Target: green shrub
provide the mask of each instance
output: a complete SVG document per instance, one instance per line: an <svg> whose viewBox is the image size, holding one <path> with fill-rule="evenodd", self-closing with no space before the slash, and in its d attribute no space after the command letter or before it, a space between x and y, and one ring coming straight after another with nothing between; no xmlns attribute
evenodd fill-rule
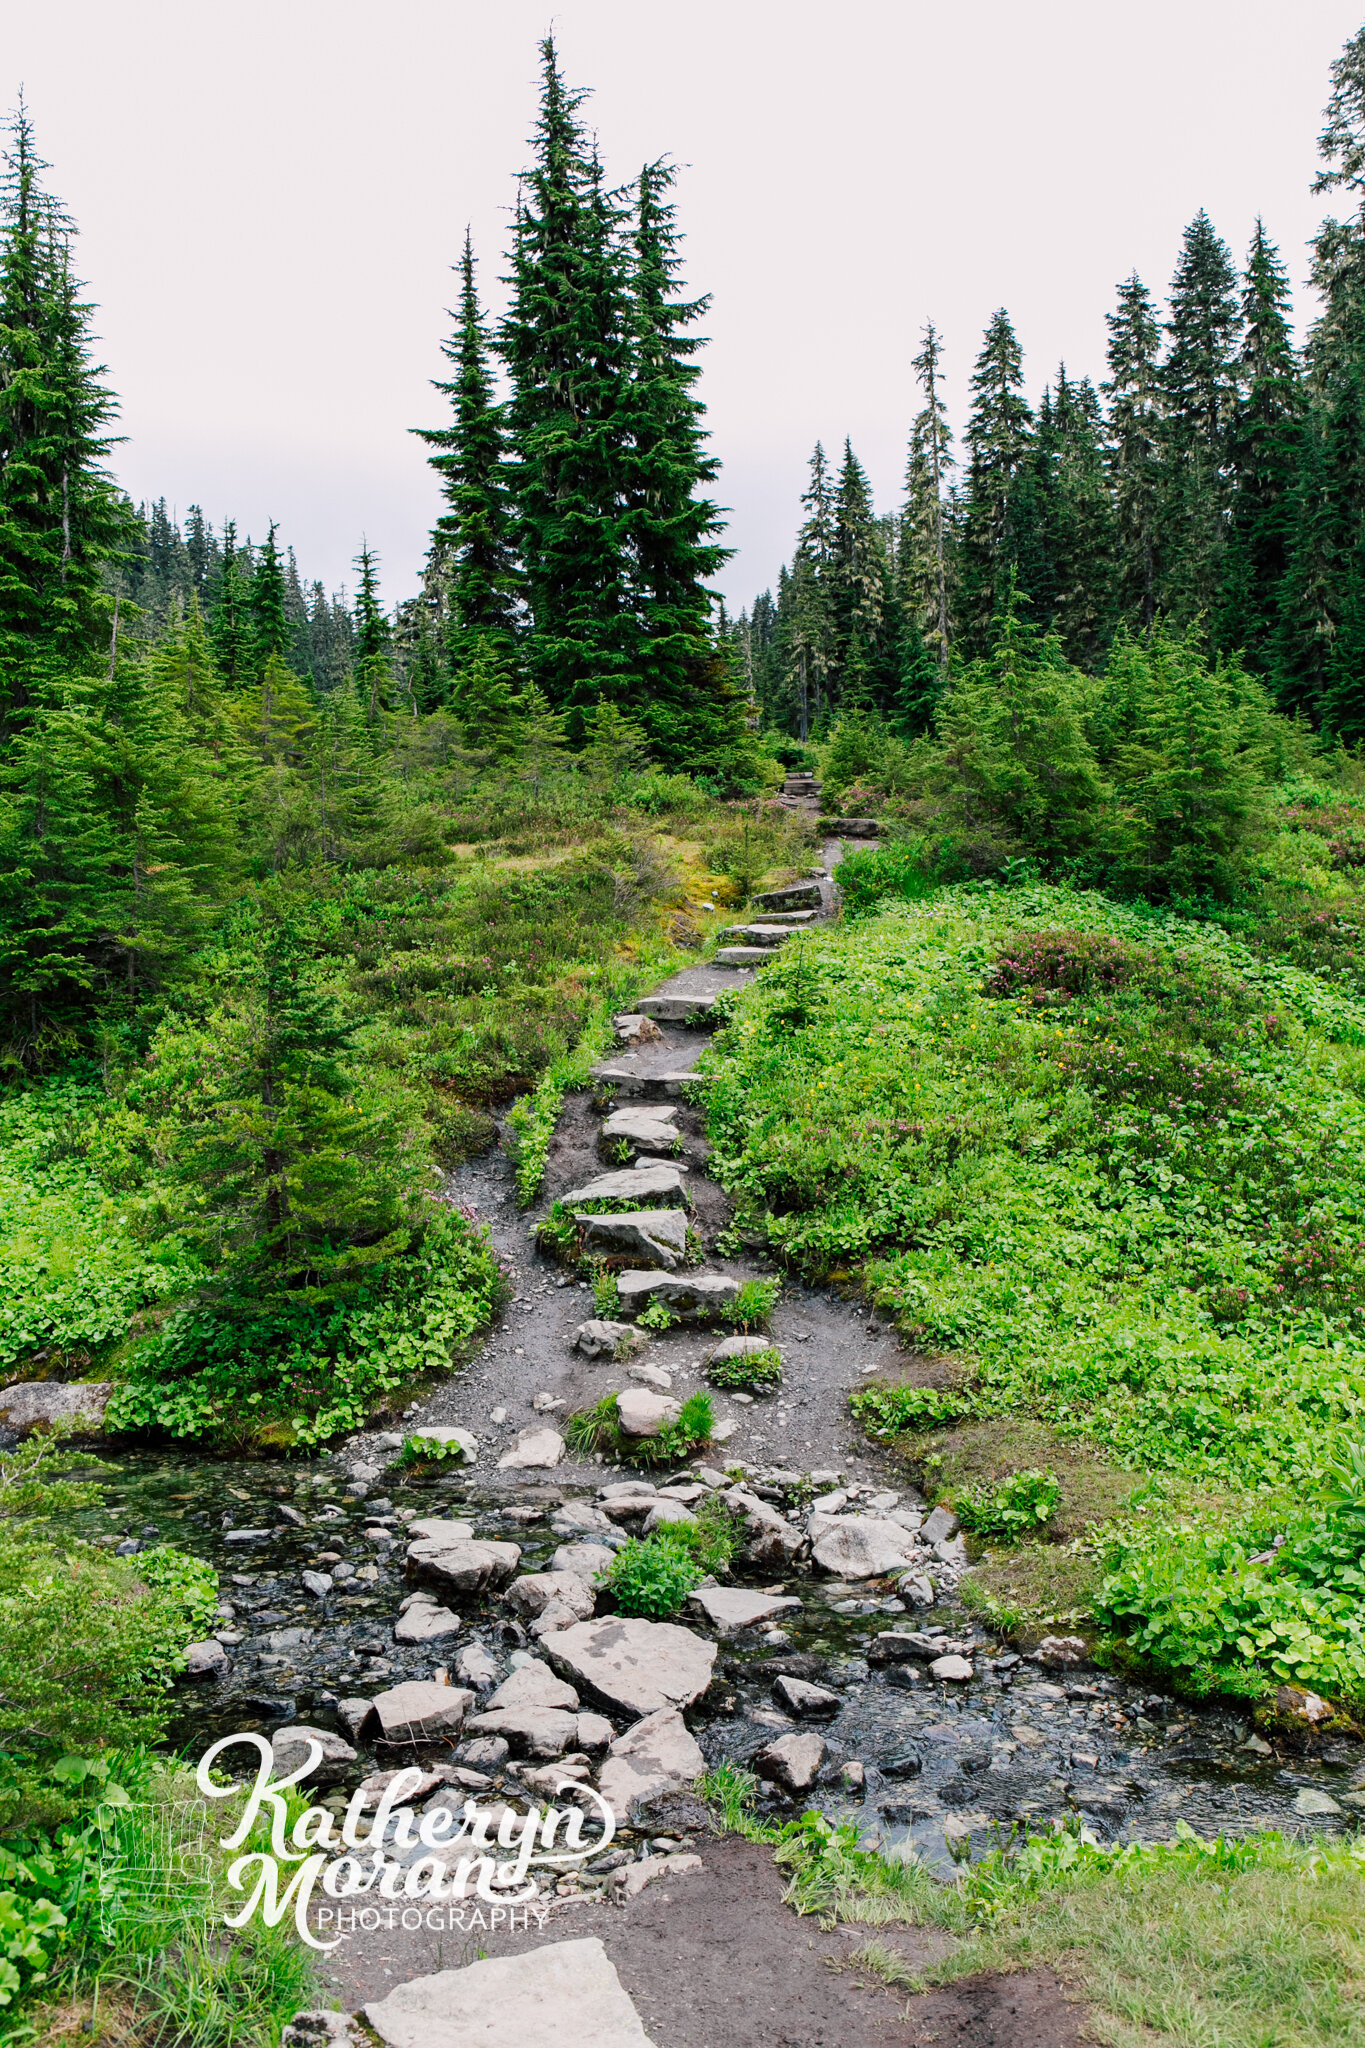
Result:
<svg viewBox="0 0 1365 2048"><path fill-rule="evenodd" d="M870 1436L888 1438L919 1429L931 1428L960 1418L966 1410L963 1397L954 1391L930 1387L871 1387L857 1391L850 1396L850 1409Z"/></svg>
<svg viewBox="0 0 1365 2048"><path fill-rule="evenodd" d="M1061 1486L1051 1471L1020 1470L996 1482L956 1494L952 1503L963 1527L979 1535L1014 1542L1048 1524L1060 1499Z"/></svg>
<svg viewBox="0 0 1365 2048"><path fill-rule="evenodd" d="M682 1318L674 1313L662 1299L654 1299L641 1311L636 1319L639 1327L658 1333L663 1333L677 1326Z"/></svg>
<svg viewBox="0 0 1365 2048"><path fill-rule="evenodd" d="M565 1441L579 1456L590 1456L600 1451L616 1459L648 1467L682 1462L709 1442L714 1425L714 1412L708 1395L701 1392L688 1397L681 1405L679 1417L652 1436L639 1438L626 1436L618 1426L616 1394L605 1395L593 1408L567 1417L564 1430Z"/></svg>
<svg viewBox="0 0 1365 2048"><path fill-rule="evenodd" d="M618 1321L621 1314L621 1303L616 1275L608 1269L600 1268L594 1273L592 1281L595 1318L608 1321Z"/></svg>
<svg viewBox="0 0 1365 2048"><path fill-rule="evenodd" d="M590 1457L599 1451L614 1449L620 1437L617 1419L616 1394L612 1393L603 1397L593 1408L569 1415L566 1419L563 1432L567 1446L581 1457Z"/></svg>
<svg viewBox="0 0 1365 2048"><path fill-rule="evenodd" d="M780 1383L782 1372L782 1360L778 1349L771 1348L738 1356L712 1359L707 1369L707 1377L717 1386L770 1391Z"/></svg>
<svg viewBox="0 0 1365 2048"><path fill-rule="evenodd" d="M642 1539L632 1539L616 1552L603 1580L622 1614L663 1620L681 1609L688 1595L706 1576L694 1558L662 1530Z"/></svg>
<svg viewBox="0 0 1365 2048"><path fill-rule="evenodd" d="M717 1320L743 1331L748 1331L766 1322L777 1304L781 1290L778 1280L746 1281L739 1288L733 1301L716 1310Z"/></svg>

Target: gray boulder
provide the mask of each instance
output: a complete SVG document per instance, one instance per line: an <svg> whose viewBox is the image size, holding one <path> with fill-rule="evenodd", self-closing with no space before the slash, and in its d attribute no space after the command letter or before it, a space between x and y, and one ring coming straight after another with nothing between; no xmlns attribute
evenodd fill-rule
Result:
<svg viewBox="0 0 1365 2048"><path fill-rule="evenodd" d="M479 1642L471 1642L462 1647L456 1660L455 1673L461 1684L481 1693L489 1690L499 1682L499 1667L487 1650Z"/></svg>
<svg viewBox="0 0 1365 2048"><path fill-rule="evenodd" d="M608 1320L590 1319L579 1326L575 1334L575 1346L579 1352L590 1358L606 1357L615 1360L634 1356L646 1348L647 1340L644 1333L627 1324ZM654 1216L665 1212L649 1211L642 1213Z"/></svg>
<svg viewBox="0 0 1365 2048"><path fill-rule="evenodd" d="M671 1164L648 1167L625 1168L603 1174L582 1186L567 1192L561 1199L564 1206L570 1208L590 1202L605 1201L628 1201L639 1208L653 1205L685 1207L687 1199L683 1173Z"/></svg>
<svg viewBox="0 0 1365 2048"><path fill-rule="evenodd" d="M923 1541L930 1546L956 1536L960 1526L958 1518L954 1512L946 1507L940 1506L933 1509L922 1522L919 1532Z"/></svg>
<svg viewBox="0 0 1365 2048"><path fill-rule="evenodd" d="M613 1161L618 1155L618 1148L624 1144L633 1156L668 1154L678 1142L679 1134L674 1123L677 1112L672 1105L649 1107L623 1108L612 1113L604 1121L598 1140L599 1157Z"/></svg>
<svg viewBox="0 0 1365 2048"><path fill-rule="evenodd" d="M623 1313L636 1315L657 1301L682 1320L698 1320L733 1302L742 1283L732 1276L714 1273L668 1274L653 1271L627 1270L617 1276L618 1295Z"/></svg>
<svg viewBox="0 0 1365 2048"><path fill-rule="evenodd" d="M491 1706L471 1717L466 1726L473 1736L502 1738L517 1755L546 1758L556 1757L573 1748L576 1741L577 1717L573 1712L546 1706L527 1705L496 1708Z"/></svg>
<svg viewBox="0 0 1365 2048"><path fill-rule="evenodd" d="M588 1619L595 1611L595 1595L583 1579L568 1572L552 1571L527 1575L512 1582L504 1596L518 1614L533 1619L540 1616L553 1602L566 1609L568 1620Z"/></svg>
<svg viewBox="0 0 1365 2048"><path fill-rule="evenodd" d="M639 1438L657 1436L666 1424L676 1422L681 1412L680 1404L670 1397L656 1393L644 1387L632 1387L621 1392L617 1398L617 1415L620 1428L625 1435Z"/></svg>
<svg viewBox="0 0 1365 2048"><path fill-rule="evenodd" d="M515 1446L498 1458L499 1469L551 1469L560 1462L566 1448L564 1438L550 1426L523 1430L519 1435Z"/></svg>
<svg viewBox="0 0 1365 2048"><path fill-rule="evenodd" d="M853 1580L903 1572L916 1552L912 1535L894 1523L859 1515L832 1517L811 1516L812 1552L817 1565L836 1576Z"/></svg>
<svg viewBox="0 0 1365 2048"><path fill-rule="evenodd" d="M458 1733L474 1697L468 1689L448 1686L429 1681L408 1681L377 1695L373 1702L383 1740L409 1742Z"/></svg>
<svg viewBox="0 0 1365 2048"><path fill-rule="evenodd" d="M784 1674L779 1676L774 1683L774 1693L781 1706L798 1718L821 1718L837 1713L842 1703L838 1694L827 1689Z"/></svg>
<svg viewBox="0 0 1365 2048"><path fill-rule="evenodd" d="M490 1698L487 1706L492 1710L545 1707L577 1712L579 1705L578 1693L572 1686L557 1676L545 1662L537 1659L518 1666Z"/></svg>
<svg viewBox="0 0 1365 2048"><path fill-rule="evenodd" d="M481 1540L448 1541L439 1538L418 1540L407 1549L407 1568L418 1580L435 1586L440 1592L475 1593L504 1584L516 1570L521 1553L517 1545L504 1542Z"/></svg>
<svg viewBox="0 0 1365 2048"><path fill-rule="evenodd" d="M317 1745L321 1752L320 1761L305 1782L313 1786L333 1784L343 1780L357 1760L357 1750L335 1733L302 1724L292 1724L276 1730L271 1738L275 1774L288 1775L301 1767L307 1758L309 1742Z"/></svg>
<svg viewBox="0 0 1365 2048"><path fill-rule="evenodd" d="M800 1550L804 1540L801 1531L789 1522L771 1505L745 1488L737 1486L728 1489L724 1497L733 1517L742 1521L744 1532L743 1555L750 1563L782 1566Z"/></svg>
<svg viewBox="0 0 1365 2048"><path fill-rule="evenodd" d="M560 1545L550 1560L550 1571L571 1573L586 1585L591 1586L598 1575L606 1572L610 1567L614 1554L613 1550L602 1544L572 1542Z"/></svg>
<svg viewBox="0 0 1365 2048"><path fill-rule="evenodd" d="M58 1426L78 1434L102 1434L106 1409L115 1388L112 1382L70 1383L45 1381L16 1383L0 1390L0 1423L21 1438L34 1434L46 1434Z"/></svg>
<svg viewBox="0 0 1365 2048"><path fill-rule="evenodd" d="M668 1708L682 1709L701 1696L711 1681L717 1646L683 1627L636 1618L613 1617L581 1622L547 1639L543 1649L554 1669L575 1686L614 1709L637 1718Z"/></svg>
<svg viewBox="0 0 1365 2048"><path fill-rule="evenodd" d="M395 1626L394 1635L397 1643L416 1644L439 1640L458 1631L461 1625L459 1617L448 1609L430 1600L423 1599L416 1601L401 1614Z"/></svg>
<svg viewBox="0 0 1365 2048"><path fill-rule="evenodd" d="M193 1678L217 1678L223 1676L230 1668L230 1660L222 1643L215 1638L189 1644L185 1651L185 1676Z"/></svg>

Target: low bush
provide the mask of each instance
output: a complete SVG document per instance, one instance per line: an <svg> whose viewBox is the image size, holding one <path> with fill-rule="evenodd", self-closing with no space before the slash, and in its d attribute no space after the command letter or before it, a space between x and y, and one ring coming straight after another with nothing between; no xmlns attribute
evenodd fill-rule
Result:
<svg viewBox="0 0 1365 2048"><path fill-rule="evenodd" d="M707 1368L707 1377L717 1386L770 1392L780 1383L782 1375L782 1358L777 1348L735 1356L712 1359Z"/></svg>
<svg viewBox="0 0 1365 2048"><path fill-rule="evenodd" d="M996 1482L958 1493L952 1503L963 1527L979 1536L1017 1543L1025 1535L1035 1534L1052 1519L1061 1495L1061 1486L1054 1472L1022 1469Z"/></svg>
<svg viewBox="0 0 1365 2048"><path fill-rule="evenodd" d="M680 1610L688 1595L708 1575L725 1570L734 1554L737 1541L726 1503L714 1494L700 1504L694 1521L665 1524L642 1539L632 1539L617 1552L600 1582L611 1592L621 1613L661 1619Z"/></svg>
<svg viewBox="0 0 1365 2048"><path fill-rule="evenodd" d="M567 1417L564 1432L566 1442L579 1456L609 1455L614 1459L648 1467L682 1462L709 1443L714 1426L714 1413L710 1399L705 1393L695 1393L682 1402L678 1418L662 1427L654 1436L628 1437L619 1427L616 1393L608 1394L591 1409Z"/></svg>

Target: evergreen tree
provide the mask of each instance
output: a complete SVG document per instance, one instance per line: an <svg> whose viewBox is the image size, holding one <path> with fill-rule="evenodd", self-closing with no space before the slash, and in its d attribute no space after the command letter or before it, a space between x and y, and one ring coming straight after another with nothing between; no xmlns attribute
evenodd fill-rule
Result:
<svg viewBox="0 0 1365 2048"><path fill-rule="evenodd" d="M229 520L224 523L221 566L212 626L212 638L216 665L228 687L234 689L245 687L251 679L253 671L254 639L251 616L251 583L244 570L237 546L235 521Z"/></svg>
<svg viewBox="0 0 1365 2048"><path fill-rule="evenodd" d="M1150 633L1156 618L1160 569L1158 551L1161 510L1162 406L1159 366L1160 331L1149 293L1135 273L1118 290L1118 311L1107 316L1109 378L1102 388L1109 403L1109 470L1115 534L1116 600L1120 614Z"/></svg>
<svg viewBox="0 0 1365 2048"><path fill-rule="evenodd" d="M1015 578L1021 535L1015 499L1032 447L1033 419L1022 389L1022 353L1007 313L1001 308L991 319L970 381L973 405L965 439L969 453L966 500L960 545L963 631L973 649L988 646L994 617L1002 609Z"/></svg>
<svg viewBox="0 0 1365 2048"><path fill-rule="evenodd" d="M103 567L123 551L129 532L128 513L103 468L115 403L90 358L90 312L70 271L72 224L40 182L48 167L36 154L31 122L22 102L10 126L0 193L0 732L29 698L29 669L39 651L50 651L69 663L104 656L108 647L112 604L104 589Z"/></svg>
<svg viewBox="0 0 1365 2048"><path fill-rule="evenodd" d="M1232 255L1202 208L1186 231L1170 295L1167 353L1160 374L1164 403L1163 533L1165 566L1162 609L1179 623L1214 614L1220 593L1232 496L1232 440L1239 393L1240 307Z"/></svg>
<svg viewBox="0 0 1365 2048"><path fill-rule="evenodd" d="M888 682L883 663L886 560L882 534L874 514L870 484L847 439L834 497L832 560L830 566L830 589L835 639L834 688L841 705L868 704L884 693Z"/></svg>
<svg viewBox="0 0 1365 2048"><path fill-rule="evenodd" d="M371 723L386 706L392 677L390 626L378 595L378 557L364 543L355 564L360 576L355 607L355 652L356 686Z"/></svg>
<svg viewBox="0 0 1365 2048"><path fill-rule="evenodd" d="M640 692L640 637L633 609L623 487L622 396L628 369L628 297L618 207L604 189L600 167L588 148L578 110L584 96L564 86L552 38L542 42L543 88L532 166L524 176L514 230L510 307L499 331L499 347L512 381L509 423L513 448L517 538L531 620L526 660L553 704L582 713L602 696L632 698Z"/></svg>
<svg viewBox="0 0 1365 2048"><path fill-rule="evenodd" d="M706 493L720 466L705 448L704 407L694 394L700 338L689 331L705 312L710 300L681 298L676 207L667 196L676 176L670 166L658 162L643 167L636 188L631 305L631 372L623 397L628 469L626 533L634 561L634 603L644 630L641 654L644 685L636 709L660 757L678 766L715 767L743 741L743 712L724 679L718 693L708 693L708 682L716 676L711 594L706 587L732 553L712 538L723 528L722 514Z"/></svg>
<svg viewBox="0 0 1365 2048"><path fill-rule="evenodd" d="M1233 474L1231 524L1218 638L1225 647L1245 649L1256 671L1265 674L1272 665L1279 593L1288 567L1294 474L1301 455L1303 407L1298 364L1289 329L1290 293L1287 274L1258 217L1250 249L1242 296L1243 338L1238 379L1240 394L1230 434L1229 451Z"/></svg>
<svg viewBox="0 0 1365 2048"><path fill-rule="evenodd" d="M801 527L792 569L791 616L788 649L799 721L799 735L804 743L813 725L822 728L830 709L836 658L836 627L833 598L835 537L834 494L823 447L818 441L810 461L810 481L801 501L807 516Z"/></svg>
<svg viewBox="0 0 1365 2048"><path fill-rule="evenodd" d="M949 609L949 491L952 466L952 437L939 381L941 338L932 322L926 322L922 348L912 361L925 401L912 426L905 479L905 503L901 521L900 588L902 601L922 640L935 656L942 680L946 682L951 639Z"/></svg>
<svg viewBox="0 0 1365 2048"><path fill-rule="evenodd" d="M190 591L203 609L208 607L211 584L219 567L221 556L211 523L207 521L199 505L190 505L186 518L184 542L189 573Z"/></svg>
<svg viewBox="0 0 1365 2048"><path fill-rule="evenodd" d="M427 458L440 477L447 506L432 536L435 574L451 662L458 670L470 641L496 631L509 635L516 624L518 576L512 543L502 408L495 402L486 335L477 294L472 243L467 230L460 267L461 289L456 334L441 345L456 374L450 381L437 381L434 387L449 400L454 418L447 428L415 430L434 452Z"/></svg>
<svg viewBox="0 0 1365 2048"><path fill-rule="evenodd" d="M253 660L256 675L261 676L272 657L283 659L291 639L285 577L275 540L276 524L272 521L251 580L250 605Z"/></svg>
<svg viewBox="0 0 1365 2048"><path fill-rule="evenodd" d="M1046 449L1048 484L1042 545L1049 589L1047 616L1069 659L1080 667L1094 668L1108 643L1114 624L1113 570L1115 545L1104 445L1104 424L1098 395L1088 377L1074 384L1061 364L1045 427L1040 417L1038 440Z"/></svg>

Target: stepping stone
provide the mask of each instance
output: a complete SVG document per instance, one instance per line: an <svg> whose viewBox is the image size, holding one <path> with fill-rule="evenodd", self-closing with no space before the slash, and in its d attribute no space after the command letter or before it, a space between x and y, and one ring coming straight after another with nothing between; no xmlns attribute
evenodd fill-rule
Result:
<svg viewBox="0 0 1365 2048"><path fill-rule="evenodd" d="M638 1265L673 1271L683 1262L686 1252L686 1218L684 1210L674 1208L600 1214L574 1212L574 1220L583 1232L584 1250L614 1257L628 1257Z"/></svg>
<svg viewBox="0 0 1365 2048"><path fill-rule="evenodd" d="M666 1425L677 1421L681 1411L680 1404L670 1397L640 1386L624 1390L617 1396L617 1418L622 1434L636 1438L656 1437Z"/></svg>
<svg viewBox="0 0 1365 2048"><path fill-rule="evenodd" d="M580 1699L574 1687L555 1675L546 1662L536 1659L518 1667L498 1688L487 1703L488 1710L519 1709L530 1707L544 1707L577 1713Z"/></svg>
<svg viewBox="0 0 1365 2048"><path fill-rule="evenodd" d="M674 1275L628 1269L617 1276L617 1288L623 1314L636 1315L653 1301L660 1301L674 1314L685 1320L694 1320L730 1303L736 1298L742 1282L730 1276L719 1274Z"/></svg>
<svg viewBox="0 0 1365 2048"><path fill-rule="evenodd" d="M676 1709L668 1708L649 1714L613 1742L599 1774L599 1790L619 1821L626 1819L634 1805L647 1804L669 1792L689 1788L706 1769L705 1757Z"/></svg>
<svg viewBox="0 0 1365 2048"><path fill-rule="evenodd" d="M740 1588L715 1586L696 1590L689 1595L689 1603L701 1609L713 1626L723 1633L757 1625L780 1613L802 1607L802 1601L794 1596L777 1596Z"/></svg>
<svg viewBox="0 0 1365 2048"><path fill-rule="evenodd" d="M835 1576L855 1580L903 1572L912 1561L917 1547L911 1533L894 1523L859 1515L835 1517L811 1516L812 1553L817 1564Z"/></svg>
<svg viewBox="0 0 1365 2048"><path fill-rule="evenodd" d="M759 923L726 928L719 935L721 939L734 946L763 949L775 949L786 943L791 934L788 930L776 924Z"/></svg>
<svg viewBox="0 0 1365 2048"><path fill-rule="evenodd" d="M847 837L862 838L877 838L881 832L880 820L870 818L823 818L818 822L820 830Z"/></svg>
<svg viewBox="0 0 1365 2048"><path fill-rule="evenodd" d="M459 1617L447 1608L436 1604L426 1597L418 1600L401 1615L394 1629L395 1640L400 1643L415 1644L438 1640L459 1631L462 1624Z"/></svg>
<svg viewBox="0 0 1365 2048"><path fill-rule="evenodd" d="M503 2048L510 2042L532 2048L654 2048L599 1938L589 1938L550 1942L515 1956L485 1958L465 1966L408 1981L364 2008L365 2019L389 2048Z"/></svg>
<svg viewBox="0 0 1365 2048"><path fill-rule="evenodd" d="M710 1684L717 1652L716 1644L681 1626L619 1616L581 1622L548 1638L542 1647L554 1669L580 1690L599 1698L609 1707L637 1718L667 1709L683 1710L700 1696Z"/></svg>
<svg viewBox="0 0 1365 2048"><path fill-rule="evenodd" d="M439 1592L475 1593L500 1585L510 1578L517 1568L521 1554L519 1546L506 1542L482 1540L452 1541L423 1539L409 1545L406 1556L409 1571L419 1580L434 1584Z"/></svg>
<svg viewBox="0 0 1365 2048"><path fill-rule="evenodd" d="M824 907L820 883L807 881L756 895L753 900L755 907L763 912L804 910L817 911Z"/></svg>
<svg viewBox="0 0 1365 2048"><path fill-rule="evenodd" d="M713 1006L714 994L700 994L657 995L642 998L641 1009L647 1018L666 1023L691 1024L709 1015Z"/></svg>
<svg viewBox="0 0 1365 2048"><path fill-rule="evenodd" d="M428 1681L408 1681L377 1695L373 1702L384 1740L410 1742L458 1733L474 1697L472 1691Z"/></svg>
<svg viewBox="0 0 1365 2048"><path fill-rule="evenodd" d="M771 950L762 946L733 945L720 947L714 957L717 965L736 968L756 968L767 964L772 958Z"/></svg>
<svg viewBox="0 0 1365 2048"><path fill-rule="evenodd" d="M766 911L763 915L762 923L765 928L782 927L789 930L806 926L815 922L818 913L812 910L795 910L793 911Z"/></svg>
<svg viewBox="0 0 1365 2048"><path fill-rule="evenodd" d="M569 1208L591 1202L619 1201L642 1207L653 1204L686 1207L687 1197L682 1174L674 1165L653 1165L621 1169L598 1176L584 1185L569 1191L561 1199L562 1206Z"/></svg>
<svg viewBox="0 0 1365 2048"><path fill-rule="evenodd" d="M634 1153L669 1154L679 1141L679 1134L672 1121L677 1112L673 1104L654 1107L624 1108L611 1113L605 1120L597 1142L598 1155L610 1161L616 1157L617 1148L624 1143Z"/></svg>
<svg viewBox="0 0 1365 2048"><path fill-rule="evenodd" d="M815 1733L794 1734L781 1737L759 1751L752 1760L753 1767L759 1775L777 1783L782 1789L795 1794L803 1793L812 1787L828 1752L824 1739Z"/></svg>

